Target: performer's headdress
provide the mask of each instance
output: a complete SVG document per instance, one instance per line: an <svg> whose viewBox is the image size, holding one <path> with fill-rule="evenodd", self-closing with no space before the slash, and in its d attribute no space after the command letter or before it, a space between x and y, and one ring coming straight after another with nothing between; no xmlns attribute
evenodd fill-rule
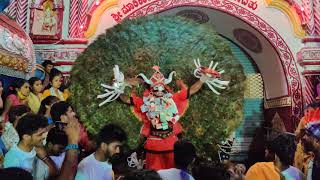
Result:
<svg viewBox="0 0 320 180"><path fill-rule="evenodd" d="M173 71L169 74L169 76L167 80L162 73L160 71L160 67L158 66L153 66L153 68L156 72L152 75L150 79L149 79L142 73L139 74L143 79L147 84L151 85L151 87L155 87L155 86L160 84L164 86L170 83L171 83L173 75L177 72Z"/></svg>

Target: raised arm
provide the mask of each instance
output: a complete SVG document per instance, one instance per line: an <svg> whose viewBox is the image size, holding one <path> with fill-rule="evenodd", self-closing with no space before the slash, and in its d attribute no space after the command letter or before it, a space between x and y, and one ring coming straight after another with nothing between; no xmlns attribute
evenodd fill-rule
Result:
<svg viewBox="0 0 320 180"><path fill-rule="evenodd" d="M199 80L191 86L189 91L190 95L191 96L196 93L202 88L203 84L203 82Z"/></svg>
<svg viewBox="0 0 320 180"><path fill-rule="evenodd" d="M143 84L143 80L139 78L129 78L124 81L133 88L131 94L136 94L136 90L135 88L142 84ZM125 94L121 94L120 97L121 101L127 104L132 104L130 97L131 96L129 96Z"/></svg>
<svg viewBox="0 0 320 180"><path fill-rule="evenodd" d="M199 80L200 81L198 81L192 85L189 89L190 96L196 93L202 88L203 84L203 82ZM176 80L176 82L177 86L181 89L185 89L189 87L181 80Z"/></svg>
<svg viewBox="0 0 320 180"><path fill-rule="evenodd" d="M129 96L124 94L121 94L120 97L120 99L123 103L131 105L129 104L132 104Z"/></svg>
<svg viewBox="0 0 320 180"><path fill-rule="evenodd" d="M78 149L77 147L80 135L80 125L77 119L73 118L75 119L71 119L67 126L64 130L66 132L68 139L68 146L71 148L67 148L66 153L66 155L61 168L60 175L55 179L58 180L74 180L77 171L78 161Z"/></svg>
<svg viewBox="0 0 320 180"><path fill-rule="evenodd" d="M57 175L58 174L58 170L55 164L52 159L48 156L43 146L42 147L38 147L36 148L37 156L40 160L41 160L48 166L49 172L49 177L53 177Z"/></svg>
<svg viewBox="0 0 320 180"><path fill-rule="evenodd" d="M138 78L129 78L125 79L125 81L128 85L137 87L142 84L143 84L144 81L142 79Z"/></svg>

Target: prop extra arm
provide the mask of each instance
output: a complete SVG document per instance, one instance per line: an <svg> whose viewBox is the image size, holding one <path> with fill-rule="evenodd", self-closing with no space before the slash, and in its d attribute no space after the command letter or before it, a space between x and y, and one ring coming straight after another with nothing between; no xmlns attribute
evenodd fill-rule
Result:
<svg viewBox="0 0 320 180"><path fill-rule="evenodd" d="M196 68L194 71L194 75L195 77L200 79L200 81L204 83L209 87L211 91L218 95L220 95L220 94L216 89L216 88L221 89L226 89L229 83L229 81L225 81L220 79L222 74L224 73L224 70L217 71L216 68L218 64L219 63L215 63L215 65L213 65L213 61L211 61L209 67L202 66L200 63L200 59L195 59L194 62Z"/></svg>

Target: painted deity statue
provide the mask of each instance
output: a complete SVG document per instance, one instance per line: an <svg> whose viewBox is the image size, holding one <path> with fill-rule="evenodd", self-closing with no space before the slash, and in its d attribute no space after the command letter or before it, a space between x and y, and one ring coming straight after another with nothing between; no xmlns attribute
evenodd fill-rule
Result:
<svg viewBox="0 0 320 180"><path fill-rule="evenodd" d="M56 26L57 21L56 20L55 12L52 10L53 4L51 1L46 1L43 5L44 9L44 13L42 19L41 18L42 27L42 31L51 32L53 31L55 26Z"/></svg>
<svg viewBox="0 0 320 180"><path fill-rule="evenodd" d="M201 89L205 82L213 92L220 94L214 87L225 89L229 82L230 81L224 81L219 79L224 70L217 72L215 69L217 64L213 67L212 61L209 67L202 67L199 60L194 60L197 68L194 72L195 77L201 79L189 87L181 80L177 80L176 85L181 89L177 92L172 92L171 88L167 85L172 81L175 71L171 72L167 79L160 71L160 67L156 66L153 67L154 73L149 80L143 73L139 74L139 78L130 78L125 80L123 73L120 72L118 66L114 67L115 80L112 86L101 84L105 89L106 93L98 96L98 98L108 98L99 105L101 106L106 103L113 101L119 97L124 102L133 106L133 112L143 123L140 133L144 143L144 148L146 152L146 168L156 170L172 168L174 167L173 149L175 143L182 132L182 128L179 122L180 117L185 113L188 107L188 101L190 97ZM132 89L130 97L124 94L123 93L126 86L134 87L140 85L145 82L149 87L148 89L144 91L142 97L139 97L136 93L134 88Z"/></svg>

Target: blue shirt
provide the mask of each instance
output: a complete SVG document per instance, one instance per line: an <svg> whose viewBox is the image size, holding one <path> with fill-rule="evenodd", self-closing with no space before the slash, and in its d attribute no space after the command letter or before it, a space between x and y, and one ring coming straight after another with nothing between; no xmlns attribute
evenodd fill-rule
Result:
<svg viewBox="0 0 320 180"><path fill-rule="evenodd" d="M35 164L34 165L35 161L36 152L34 149L30 152L26 152L17 147L17 145L14 145L6 154L4 160L4 168L12 167L16 167L21 168L33 174L35 172L33 172Z"/></svg>

